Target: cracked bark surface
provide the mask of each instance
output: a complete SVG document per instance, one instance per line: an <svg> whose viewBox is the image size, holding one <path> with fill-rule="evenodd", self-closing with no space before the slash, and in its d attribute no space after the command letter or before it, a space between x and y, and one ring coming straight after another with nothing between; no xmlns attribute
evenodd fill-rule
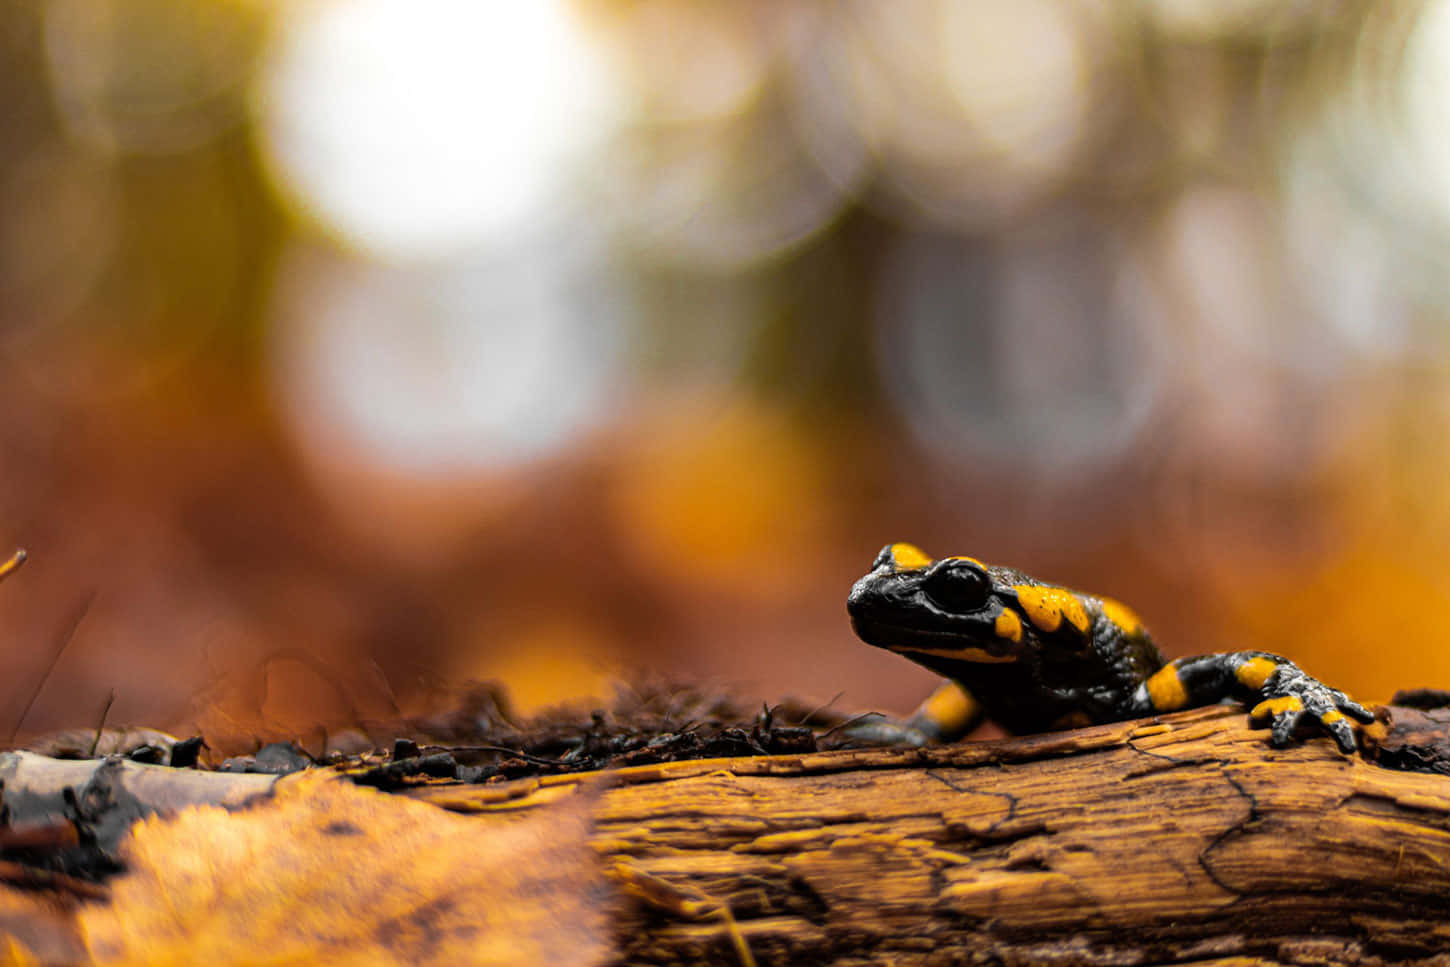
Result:
<svg viewBox="0 0 1450 967"><path fill-rule="evenodd" d="M600 782L610 784L597 804L594 845L629 898L617 914L621 963L739 964L745 947L758 964L920 964L987 963L1118 964L1317 964L1450 963L1450 781L1450 776L1390 770L1358 756L1341 756L1326 737L1275 751L1238 709L1218 707L1071 732L919 750L840 751L798 756L682 762L602 774L548 777L481 787L428 786L409 793L440 805L504 823ZM1408 711L1420 741L1447 743L1448 726ZM1371 726L1371 750L1388 749L1394 739L1394 724Z"/></svg>

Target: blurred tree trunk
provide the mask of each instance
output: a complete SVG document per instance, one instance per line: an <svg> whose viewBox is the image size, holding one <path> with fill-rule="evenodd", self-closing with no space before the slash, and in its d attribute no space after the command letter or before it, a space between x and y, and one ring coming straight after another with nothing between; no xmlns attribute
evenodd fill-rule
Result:
<svg viewBox="0 0 1450 967"><path fill-rule="evenodd" d="M476 787L417 788L412 794L455 810L492 814L502 821L576 793L589 783L611 783L597 803L594 845L629 898L619 911L620 962L635 964L967 963L1142 964L1165 963L1406 963L1450 950L1450 776L1400 771L1339 753L1322 737L1283 751L1269 748L1265 732L1248 730L1242 711L1222 707L1056 734L921 750L842 751L792 757L698 761ZM1450 726L1430 714L1395 708L1406 717L1370 727L1370 754L1437 769Z"/></svg>

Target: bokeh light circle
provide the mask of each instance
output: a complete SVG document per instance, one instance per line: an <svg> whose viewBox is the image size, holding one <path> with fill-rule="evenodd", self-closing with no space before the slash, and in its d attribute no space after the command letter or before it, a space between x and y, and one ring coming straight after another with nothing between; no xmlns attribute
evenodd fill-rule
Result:
<svg viewBox="0 0 1450 967"><path fill-rule="evenodd" d="M255 97L267 158L282 189L307 212L354 245L377 254L406 257L437 256L479 243L502 242L567 205L590 151L613 130L618 88L566 4L558 0L510 4L460 0L344 0L298 6L280 31Z"/></svg>
<svg viewBox="0 0 1450 967"><path fill-rule="evenodd" d="M457 478L506 469L557 451L609 414L608 400L619 375L621 330L619 296L590 257L557 239L550 245L437 265L383 268L310 251L297 252L285 266L272 350L276 385L286 418L321 462L357 464L417 481Z"/></svg>
<svg viewBox="0 0 1450 967"><path fill-rule="evenodd" d="M1067 224L1041 234L1028 232L1000 247L943 233L921 233L903 240L891 258L875 315L883 384L899 414L923 447L946 462L1006 473L1030 472L1053 479L1080 480L1079 474L1101 470L1121 459L1148 423L1160 399L1163 360L1154 329L1121 303L1116 279L1121 247L1105 237L1088 246L1102 226Z"/></svg>

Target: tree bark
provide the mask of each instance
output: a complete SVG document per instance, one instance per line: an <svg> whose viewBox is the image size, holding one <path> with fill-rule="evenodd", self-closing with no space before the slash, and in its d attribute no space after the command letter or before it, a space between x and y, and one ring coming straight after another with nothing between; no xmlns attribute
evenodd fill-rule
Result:
<svg viewBox="0 0 1450 967"><path fill-rule="evenodd" d="M426 786L409 792L436 804L505 822L598 783L609 784L596 804L595 847L628 898L617 913L621 963L919 964L988 963L1117 964L1358 964L1427 962L1450 947L1450 775L1393 770L1358 756L1342 756L1326 737L1275 751L1237 708L1216 708L1054 734L918 750L839 751L797 756L698 761L479 786ZM1394 708L1403 721L1368 728L1369 753L1431 769L1445 766L1435 749L1450 746L1450 716Z"/></svg>

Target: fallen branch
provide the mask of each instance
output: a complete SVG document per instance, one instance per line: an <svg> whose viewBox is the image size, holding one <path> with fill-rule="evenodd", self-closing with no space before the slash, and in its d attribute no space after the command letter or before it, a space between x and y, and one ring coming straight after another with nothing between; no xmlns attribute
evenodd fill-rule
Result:
<svg viewBox="0 0 1450 967"><path fill-rule="evenodd" d="M1237 709L1218 708L1056 734L911 751L858 751L664 764L617 771L597 808L594 845L624 885L647 883L619 916L622 962L738 964L740 940L759 963L945 963L970 962L1131 964L1198 963L1231 956L1254 956L1266 963L1407 963L1450 948L1450 776L1398 771L1338 753L1327 739L1274 751ZM509 818L575 794L591 778L573 774L480 787L426 785L409 794L455 810ZM1411 718L1419 741L1450 739L1450 729L1412 710L1396 710ZM710 897L730 917L679 916L680 898ZM1397 741L1393 732L1375 725L1370 745L1381 752ZM675 900L652 898L662 883L679 890Z"/></svg>
<svg viewBox="0 0 1450 967"><path fill-rule="evenodd" d="M1275 751L1237 708L1217 707L1061 733L915 750L859 750L676 762L472 785L413 776L402 794L471 816L483 843L537 814L542 836L563 836L552 816L592 815L591 845L623 900L606 909L622 964L881 963L1227 964L1236 962L1342 964L1435 962L1450 945L1450 709L1391 707L1366 732L1366 757L1341 755L1323 736ZM64 827L20 828L77 814L89 836L124 830L136 814L176 812L193 803L246 804L293 780L106 762L65 762L17 753L0 757L12 837L18 844L67 843ZM504 892L488 902L545 910L558 899L535 891ZM333 863L351 869L343 837ZM335 822L326 835L361 831ZM168 829L156 826L151 839L164 844ZM551 813L565 799L574 809Z"/></svg>

